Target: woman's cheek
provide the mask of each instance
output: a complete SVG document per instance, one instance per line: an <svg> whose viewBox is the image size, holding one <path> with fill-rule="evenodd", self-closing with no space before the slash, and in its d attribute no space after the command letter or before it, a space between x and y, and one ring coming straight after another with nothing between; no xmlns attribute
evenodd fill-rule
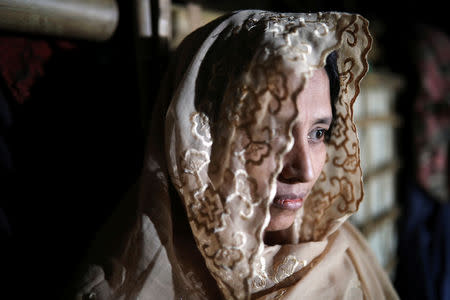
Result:
<svg viewBox="0 0 450 300"><path fill-rule="evenodd" d="M311 150L313 154L314 158L313 160L315 163L315 173L316 181L319 176L325 164L326 158L326 145L325 143L321 143L315 146L314 149Z"/></svg>

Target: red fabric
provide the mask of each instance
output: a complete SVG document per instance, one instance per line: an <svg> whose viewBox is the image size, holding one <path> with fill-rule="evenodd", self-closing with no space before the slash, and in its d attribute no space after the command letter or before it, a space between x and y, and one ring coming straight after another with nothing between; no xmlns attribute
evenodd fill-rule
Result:
<svg viewBox="0 0 450 300"><path fill-rule="evenodd" d="M51 57L54 53L54 49L51 47L50 43L44 40L32 39L20 37L0 37L0 73L12 95L18 103L23 103L26 99L30 97L30 89L40 77L43 77L45 72L45 64ZM57 48L67 50L75 48L73 43L66 41L58 41L54 43Z"/></svg>
<svg viewBox="0 0 450 300"><path fill-rule="evenodd" d="M18 37L0 37L0 72L10 91L13 96L19 103L23 103L30 95L30 89L37 79L44 75L44 64L48 61L52 54L52 50L47 42L40 40L34 40Z"/></svg>

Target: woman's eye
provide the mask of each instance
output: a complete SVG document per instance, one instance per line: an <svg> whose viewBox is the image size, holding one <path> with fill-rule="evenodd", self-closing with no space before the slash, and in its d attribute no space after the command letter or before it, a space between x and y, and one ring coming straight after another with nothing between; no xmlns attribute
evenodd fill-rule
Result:
<svg viewBox="0 0 450 300"><path fill-rule="evenodd" d="M326 135L327 131L326 129L316 129L312 131L311 132L308 136L309 139L313 142L319 142L323 140L325 135Z"/></svg>

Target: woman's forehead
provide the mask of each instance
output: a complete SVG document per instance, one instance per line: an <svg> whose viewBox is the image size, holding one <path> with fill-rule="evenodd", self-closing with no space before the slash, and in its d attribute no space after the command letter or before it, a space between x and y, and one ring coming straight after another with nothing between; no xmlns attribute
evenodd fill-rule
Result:
<svg viewBox="0 0 450 300"><path fill-rule="evenodd" d="M297 110L300 118L304 120L311 118L318 118L325 119L332 116L331 102L329 82L328 76L324 68L320 68L311 72L308 76L299 76L293 72L288 73L286 77L285 76L288 97L281 103L288 104L284 101L295 101ZM287 117L292 115L292 106L282 104L278 117L284 120L283 116Z"/></svg>

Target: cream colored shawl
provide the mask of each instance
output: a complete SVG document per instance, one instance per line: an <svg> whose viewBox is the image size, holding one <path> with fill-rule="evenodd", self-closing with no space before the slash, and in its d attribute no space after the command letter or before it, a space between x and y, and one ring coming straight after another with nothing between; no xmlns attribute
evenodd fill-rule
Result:
<svg viewBox="0 0 450 300"><path fill-rule="evenodd" d="M146 163L134 196L128 198L102 234L97 253L77 290L77 297L94 297L98 299L221 299L397 299L396 293L361 236L346 220L357 209L363 197L358 140L351 107L359 92L359 84L368 68L366 57L371 45L368 23L362 16L339 13L284 14L253 10L236 12L220 18L191 34L180 46L167 75L152 121ZM327 149L327 161L322 173L289 231L287 244L270 246L264 244L263 233L270 219L269 207L276 190L276 179L282 168L283 157L293 146L292 128L297 116L296 98L315 69L324 67L326 56L333 51L337 52L341 88L336 107L334 128Z"/></svg>

